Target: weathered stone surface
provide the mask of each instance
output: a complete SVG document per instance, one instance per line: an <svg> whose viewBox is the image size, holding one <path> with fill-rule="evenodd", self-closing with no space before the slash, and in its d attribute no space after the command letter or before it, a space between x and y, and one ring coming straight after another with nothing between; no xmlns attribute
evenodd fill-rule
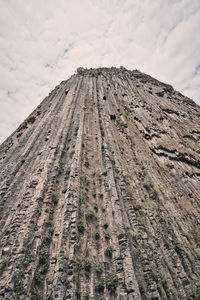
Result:
<svg viewBox="0 0 200 300"><path fill-rule="evenodd" d="M0 147L0 256L0 299L119 299L199 299L200 295L200 202L200 149L199 145L200 131L200 108L190 99L175 91L172 87L136 70L130 72L124 68L105 68L85 70L81 68L78 73L55 88L36 109Z"/></svg>

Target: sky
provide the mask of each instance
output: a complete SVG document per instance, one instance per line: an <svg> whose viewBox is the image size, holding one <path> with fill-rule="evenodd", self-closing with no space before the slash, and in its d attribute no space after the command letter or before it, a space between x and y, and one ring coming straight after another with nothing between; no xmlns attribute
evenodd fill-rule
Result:
<svg viewBox="0 0 200 300"><path fill-rule="evenodd" d="M0 0L0 144L10 135L49 93L52 89L62 81L67 79L80 67L92 68L99 67L123 66L130 70L137 69L154 77L159 80L172 85L177 90L192 99L200 105L200 0L23 0Z"/></svg>

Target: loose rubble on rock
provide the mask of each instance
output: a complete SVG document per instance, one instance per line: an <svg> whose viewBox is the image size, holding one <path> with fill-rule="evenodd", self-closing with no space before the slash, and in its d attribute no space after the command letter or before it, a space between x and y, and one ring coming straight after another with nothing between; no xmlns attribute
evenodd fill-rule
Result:
<svg viewBox="0 0 200 300"><path fill-rule="evenodd" d="M120 300L143 299L157 300L162 299L200 299L200 146L200 107L190 99L175 91L172 87L136 70L129 71L122 67L118 68L80 69L69 80L64 81L51 92L35 110L0 147L0 299L46 300L81 299L90 300L116 299Z"/></svg>

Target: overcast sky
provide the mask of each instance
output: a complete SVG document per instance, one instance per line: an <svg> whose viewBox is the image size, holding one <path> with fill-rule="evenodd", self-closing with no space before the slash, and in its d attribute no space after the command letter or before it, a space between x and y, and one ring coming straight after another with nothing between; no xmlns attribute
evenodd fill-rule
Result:
<svg viewBox="0 0 200 300"><path fill-rule="evenodd" d="M0 143L4 141L33 110L53 88L63 80L69 78L79 66L87 67L112 66L118 66L122 65L129 69L138 69L160 80L173 85L173 87L200 104L200 0L0 0Z"/></svg>

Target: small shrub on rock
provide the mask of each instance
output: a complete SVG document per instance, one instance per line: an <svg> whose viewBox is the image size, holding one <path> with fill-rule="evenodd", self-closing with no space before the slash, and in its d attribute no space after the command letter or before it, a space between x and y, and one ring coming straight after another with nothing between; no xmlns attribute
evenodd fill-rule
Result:
<svg viewBox="0 0 200 300"><path fill-rule="evenodd" d="M106 279L107 288L109 291L109 292L113 294L114 293L115 293L118 283L118 278L115 272L110 272L112 273L109 273Z"/></svg>

